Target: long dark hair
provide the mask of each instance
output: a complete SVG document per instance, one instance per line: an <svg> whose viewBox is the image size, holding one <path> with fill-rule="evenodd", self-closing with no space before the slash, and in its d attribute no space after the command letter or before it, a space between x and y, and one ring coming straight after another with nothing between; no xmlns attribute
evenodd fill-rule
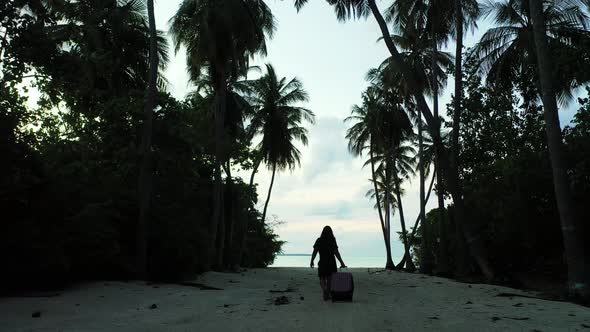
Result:
<svg viewBox="0 0 590 332"><path fill-rule="evenodd" d="M334 243L335 245L335 238L333 234L333 232L330 226L325 226L322 231L320 238L321 240L326 242L327 243Z"/></svg>

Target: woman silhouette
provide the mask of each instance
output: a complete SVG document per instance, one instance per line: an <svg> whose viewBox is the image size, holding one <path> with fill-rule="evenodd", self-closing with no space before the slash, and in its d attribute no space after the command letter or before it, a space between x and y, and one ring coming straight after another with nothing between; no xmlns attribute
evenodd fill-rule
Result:
<svg viewBox="0 0 590 332"><path fill-rule="evenodd" d="M337 269L335 257L341 262L341 269L346 267L339 253L337 243L330 226L325 226L322 231L321 236L316 241L313 247L314 248L311 260L310 267L314 268L314 261L318 251L320 255L320 260L318 264L318 275L320 279L320 283L323 293L324 300L328 300L330 296L330 277Z"/></svg>

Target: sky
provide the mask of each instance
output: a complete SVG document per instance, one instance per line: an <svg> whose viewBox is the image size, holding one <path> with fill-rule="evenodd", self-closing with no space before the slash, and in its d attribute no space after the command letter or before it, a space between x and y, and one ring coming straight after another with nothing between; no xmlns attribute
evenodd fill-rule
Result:
<svg viewBox="0 0 590 332"><path fill-rule="evenodd" d="M309 146L300 147L302 154L301 167L294 172L277 173L267 213L283 223L274 227L281 240L287 241L282 252L290 254L310 253L314 242L326 224L333 228L343 257L385 257L385 248L378 215L365 195L370 188L370 168L363 168L361 158L355 158L348 151L345 136L347 125L342 120L350 115L351 106L361 103L361 94L368 85L364 79L367 70L381 63L389 54L383 42L376 41L382 35L374 18L343 23L337 21L332 8L323 0L311 0L298 14L291 0L267 0L267 4L271 9L278 23L275 35L268 43L268 56L263 59L254 59L253 65L272 63L280 77L300 78L311 99L305 106L316 114L316 125L306 125L309 131ZM172 59L165 74L170 82L169 90L176 98L183 99L191 89L186 72L185 54L182 49ZM415 179L406 185L403 200L406 223L413 224L419 212L419 181ZM158 29L167 31L169 21L179 7L181 0L155 0L155 12ZM262 210L270 181L271 173L265 169L257 174L259 209ZM489 26L489 22L481 21L477 30L466 36L465 46L472 46ZM399 260L403 254L403 246L392 232L392 255ZM453 85L451 79L441 99L441 113L446 113L444 107L449 101ZM567 123L574 116L573 106L561 113L562 123ZM393 220L393 231L400 231L397 213ZM433 195L425 210L435 207L436 200ZM249 172L237 172L245 179L249 178ZM454 50L452 42L447 48Z"/></svg>

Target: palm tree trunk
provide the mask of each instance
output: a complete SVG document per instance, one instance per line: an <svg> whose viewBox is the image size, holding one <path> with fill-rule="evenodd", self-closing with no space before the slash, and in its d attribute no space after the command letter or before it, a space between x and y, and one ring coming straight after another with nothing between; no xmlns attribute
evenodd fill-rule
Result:
<svg viewBox="0 0 590 332"><path fill-rule="evenodd" d="M267 198L265 203L263 212L262 216L262 220L263 222L266 220L267 208L270 200L272 189L274 182L276 171L276 165L273 165L273 169L270 186L269 187Z"/></svg>
<svg viewBox="0 0 590 332"><path fill-rule="evenodd" d="M406 270L413 273L416 269L413 263L410 253L410 249L405 222L403 206L401 198L400 190L401 190L398 177L396 173L394 173L395 191L398 202L398 208L400 220L402 231L402 237L404 244L404 258ZM401 266L398 265L398 268L403 268L403 265Z"/></svg>
<svg viewBox="0 0 590 332"><path fill-rule="evenodd" d="M558 114L558 110L555 93L552 84L553 63L547 41L543 10L543 3L539 0L529 0L530 9L533 26L543 104L548 145L553 173L554 190L560 217L568 271L568 288L570 296L585 301L590 301L590 288L588 284L590 280L590 261L584 253L584 245L580 237L579 220L576 220L575 211L566 172L566 165L564 161L561 131Z"/></svg>
<svg viewBox="0 0 590 332"><path fill-rule="evenodd" d="M225 246L223 263L225 268L232 268L235 264L234 260L233 251L234 246L233 241L234 212L234 201L235 201L233 193L233 181L231 173L231 163L229 159L226 162L226 173L227 177L226 190L224 202L227 209L227 213L225 217L226 224L225 231Z"/></svg>
<svg viewBox="0 0 590 332"><path fill-rule="evenodd" d="M154 11L154 5L153 0L147 0L150 37L149 59L150 65L148 84L148 90L145 102L144 111L144 121L140 151L141 162L138 188L139 196L139 215L137 229L137 272L139 278L145 280L148 276L147 256L148 246L148 234L150 207L150 202L152 186L151 155L151 145L153 121L153 111L155 103L156 92L156 85L158 70L157 35Z"/></svg>
<svg viewBox="0 0 590 332"><path fill-rule="evenodd" d="M239 267L240 263L241 265L243 253L246 245L246 241L248 229L248 216L244 217L240 217L241 221L240 231L239 232L238 239L239 243L238 247L236 251L236 263ZM263 159L260 157L255 162L252 173L250 179L249 186L253 191L254 179L255 175ZM240 200L237 197L236 200Z"/></svg>
<svg viewBox="0 0 590 332"><path fill-rule="evenodd" d="M456 30L455 68L454 75L455 87L454 96L454 106L452 132L450 166L459 175L459 156L460 148L459 144L460 130L460 122L462 109L463 89L462 62L463 38L463 13L461 0L455 0ZM465 246L461 223L456 223L456 239L455 243L456 251L456 256L455 268L457 273L464 276L467 272L467 261L465 255ZM449 273L448 258L448 253L446 229L441 228L441 250L446 252L446 261L439 265L439 271L446 266L446 270L443 269L442 273ZM459 177L457 177L458 181L457 186L458 195L463 197L463 192Z"/></svg>
<svg viewBox="0 0 590 332"><path fill-rule="evenodd" d="M443 174L445 178L455 204L456 214L456 221L461 224L463 232L469 240L470 247L470 252L477 262L486 279L491 280L494 278L494 272L487 258L487 252L482 242L479 231L474 228L472 224L468 223L463 223L464 217L464 203L458 187L458 172L450 167L450 163L448 155L441 138L440 133L436 129L437 127L436 120L431 113L423 95L423 88L417 82L393 43L387 25L374 0L367 0L369 6L380 28L384 40L387 47L390 52L392 62L396 68L399 68L407 83L410 90L413 94L419 110L426 120L435 148L439 151L439 155L441 166L440 170Z"/></svg>
<svg viewBox="0 0 590 332"><path fill-rule="evenodd" d="M435 55L438 50L438 46L436 42L436 26L432 23L431 28L432 56L431 59L432 82L432 109L434 116L434 120L436 123L436 130L440 135L440 119L438 115L438 78L436 74L436 59ZM422 245L420 265L420 272L424 273L431 274L434 267L434 257L432 256L433 242L432 232L428 232L427 230L430 226L426 222L422 222ZM439 225L443 225L444 217L443 210L441 210L441 201L444 207L444 192L439 189L436 191L439 206L438 221ZM440 160L439 153L439 149L434 149L434 167L438 169ZM440 186L442 176L441 172L437 172L438 181L437 182Z"/></svg>
<svg viewBox="0 0 590 332"><path fill-rule="evenodd" d="M240 216L240 224L239 233L237 237L238 239L236 243L238 243L235 256L235 262L234 266L239 266L241 265L243 253L246 245L246 241L248 229L248 217ZM253 189L255 175L262 161L262 157L258 157L255 162L252 173L250 178L249 187ZM242 202L239 202L239 198L234 198L237 202L241 207ZM238 207L236 207L234 211L238 211Z"/></svg>
<svg viewBox="0 0 590 332"><path fill-rule="evenodd" d="M419 223L423 220L422 218L422 214L418 214L420 215L416 218L414 225L412 229L412 233L410 234L409 241L410 244L414 242L414 238L415 238ZM436 178L436 171L435 171L432 177L430 182L429 187L423 206L427 206L426 205L429 200L430 195L433 188L433 185Z"/></svg>
<svg viewBox="0 0 590 332"><path fill-rule="evenodd" d="M390 228L391 222L391 202L390 177L389 165L385 165L385 180L386 184L385 203L385 217L386 239L386 250L391 254L391 226ZM391 269L395 269L395 266L392 260L392 266L388 267Z"/></svg>
<svg viewBox="0 0 590 332"><path fill-rule="evenodd" d="M217 110L215 113L215 138L216 142L215 149L216 158L215 163L215 177L214 200L214 211L211 231L213 244L212 248L215 248L214 257L214 268L219 269L223 268L224 236L225 221L224 206L224 200L223 185L221 171L221 166L224 154L223 149L224 128L226 108L226 73L224 64L218 64L216 70L217 70L218 80L216 89L217 95Z"/></svg>
<svg viewBox="0 0 590 332"><path fill-rule="evenodd" d="M235 224L237 228L236 232L235 249L235 255L232 260L233 260L232 271L239 271L242 263L242 257L244 252L246 241L246 236L247 232L249 211L245 207L245 202L243 198L241 190L238 189L234 194L234 198Z"/></svg>
<svg viewBox="0 0 590 332"><path fill-rule="evenodd" d="M259 157L255 162L254 167L253 165L253 170L250 179L249 186L252 187L253 187L254 183L254 178L262 161L262 157Z"/></svg>
<svg viewBox="0 0 590 332"><path fill-rule="evenodd" d="M428 274L432 273L432 260L429 235L426 231L427 223L426 225L425 209L426 205L425 190L425 174L423 152L423 140L422 117L419 115L418 124L419 152L419 167L420 189L420 215L419 219L421 223L421 239L420 262L420 272L423 273ZM434 180L434 173L431 184L431 186ZM429 195L432 187L429 190ZM436 172L437 175L440 172ZM417 227L413 230L415 231Z"/></svg>
<svg viewBox="0 0 590 332"><path fill-rule="evenodd" d="M373 145L371 140L370 145L371 171L372 177L375 193L376 202L379 216L382 230L385 243L387 260L386 261L386 269L393 269L395 265L394 265L391 254L391 250L390 245L387 241L386 229L382 212L381 207L378 188L377 184L377 180L375 170L373 151Z"/></svg>
<svg viewBox="0 0 590 332"><path fill-rule="evenodd" d="M439 275L448 275L448 257L446 231L447 233L447 224L445 216L444 191L444 185L442 177L441 172L437 172L437 183L438 205L437 213L438 217L438 228L439 232L438 243L438 258L436 266L437 271L435 272Z"/></svg>
<svg viewBox="0 0 590 332"><path fill-rule="evenodd" d="M411 248L412 245L415 241L416 233L420 222L426 219L422 219L422 214L420 213L416 219L411 233L408 238L408 242ZM430 182L428 191L423 203L424 204L420 205L425 207L428 201L433 188L434 183L436 176L436 171L435 171ZM403 267L407 258L405 255L400 263ZM425 235L421 233L421 237ZM421 182L424 183L424 181Z"/></svg>
<svg viewBox="0 0 590 332"><path fill-rule="evenodd" d="M439 246L437 266L438 273L446 275L448 263L446 245L446 227L444 213L444 190L442 178L442 172L438 171L437 175L438 215L439 239ZM438 51L438 46L435 37L435 26L433 23L432 28L432 44L433 49L432 64L433 103L433 110L434 116L437 121L438 130L440 133L440 124L438 98L438 80L436 70L436 59L434 56ZM440 169L440 158L436 149L435 150L435 168Z"/></svg>

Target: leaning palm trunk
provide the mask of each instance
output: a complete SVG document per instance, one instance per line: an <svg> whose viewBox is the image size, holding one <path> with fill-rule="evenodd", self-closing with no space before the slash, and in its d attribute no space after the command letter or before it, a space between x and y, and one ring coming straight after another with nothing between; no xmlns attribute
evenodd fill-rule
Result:
<svg viewBox="0 0 590 332"><path fill-rule="evenodd" d="M408 241L410 244L414 243L416 234L418 227L418 226L422 219L422 217L419 213L419 215L416 219L409 238ZM424 200L424 205L422 206L425 206L429 200L430 195L433 188L434 182L436 178L436 171L435 171L431 179L431 181L429 185L429 188L427 192L426 197Z"/></svg>
<svg viewBox="0 0 590 332"><path fill-rule="evenodd" d="M261 157L257 157L259 158L255 161L250 179L249 186L252 187L253 187L254 183L254 178L262 161L263 158Z"/></svg>
<svg viewBox="0 0 590 332"><path fill-rule="evenodd" d="M404 259L406 270L413 273L416 269L413 263L410 253L410 246L408 240L407 232L405 222L403 207L400 192L401 190L398 176L394 173L395 190L398 202L398 209L400 218L400 222L402 230L402 237L404 244ZM402 263L398 264L398 268L403 268Z"/></svg>
<svg viewBox="0 0 590 332"><path fill-rule="evenodd" d="M419 154L419 167L420 189L420 215L419 219L421 222L421 228L420 226L421 234L420 267L420 273L431 273L432 267L432 261L430 253L429 239L426 233L426 225L425 208L426 202L424 186L425 182L425 176L423 148L423 140L422 117L419 115L418 124ZM417 227L413 228L415 232ZM434 182L434 174L432 179Z"/></svg>
<svg viewBox="0 0 590 332"><path fill-rule="evenodd" d="M435 26L433 23L432 28L433 58L432 56L432 78L433 100L433 112L437 128L436 130L440 133L441 128L438 107L438 78L436 74L436 60L434 56L438 49L435 37ZM444 228L444 192L442 182L442 172L438 171L437 174L437 189L436 191L438 199L438 212L437 214L439 227ZM429 246L428 250L425 254L429 262L424 262L428 273L431 273L434 265L434 259L431 254L434 246L432 233L427 234ZM440 169L439 149L435 149L435 168ZM428 227L425 231L429 231ZM443 253L439 253L439 255Z"/></svg>
<svg viewBox="0 0 590 332"><path fill-rule="evenodd" d="M385 179L386 183L385 188L386 189L385 196L385 218L386 240L386 248L387 252L391 253L391 227L390 229L391 221L391 193L390 195L391 189L389 184L390 182L390 174L389 167L386 161L385 170ZM395 266L392 261L391 269L395 269Z"/></svg>
<svg viewBox="0 0 590 332"><path fill-rule="evenodd" d="M215 151L216 156L215 165L214 209L211 229L211 239L213 242L215 250L214 255L214 268L221 269L223 266L223 257L225 240L224 233L225 228L224 199L223 187L221 171L221 166L224 154L223 150L224 128L226 108L226 75L224 65L218 65L217 108L215 115L215 139L216 137Z"/></svg>
<svg viewBox="0 0 590 332"><path fill-rule="evenodd" d="M273 165L273 168L271 180L268 192L267 198L265 203L263 212L262 216L262 220L264 223L266 219L267 209L270 199L273 186L276 172L276 165Z"/></svg>
<svg viewBox="0 0 590 332"><path fill-rule="evenodd" d="M408 238L408 242L410 246L415 242L416 232L417 232L419 223L423 220L424 220L422 214L419 214L415 221L412 231ZM426 196L422 205L420 205L425 207L430 197L433 187L436 176L436 171L435 171L432 177ZM406 257L404 254L404 257L400 263L403 267L404 264L406 259L411 259L411 257ZM422 227L420 227L421 231L421 236L425 236L422 232ZM424 181L421 182L424 183Z"/></svg>
<svg viewBox="0 0 590 332"><path fill-rule="evenodd" d="M463 232L469 240L470 245L469 249L485 277L489 280L494 279L494 272L487 258L487 252L483 244L478 229L477 231L471 223L463 223L464 217L464 203L458 185L459 181L458 170L451 168L448 154L440 136L440 132L436 130L437 128L436 120L430 111L423 95L423 89L417 82L395 46L386 23L377 6L374 0L367 0L369 6L379 26L386 45L390 52L393 65L399 68L408 85L409 89L413 94L420 112L424 116L428 126L435 148L439 151L440 169L444 176L455 204L456 216L456 222L460 225Z"/></svg>
<svg viewBox="0 0 590 332"><path fill-rule="evenodd" d="M532 21L542 95L548 145L553 173L554 190L560 217L568 271L568 289L571 296L590 303L590 289L588 283L590 279L590 261L584 253L584 244L581 240L580 235L579 222L576 218L568 181L564 159L561 133L556 98L552 85L552 78L553 66L549 47L547 41L543 10L543 4L541 0L529 0Z"/></svg>
<svg viewBox="0 0 590 332"><path fill-rule="evenodd" d="M137 269L138 277L145 280L148 276L147 257L147 250L150 201L152 185L152 173L150 169L151 159L151 144L153 120L153 110L155 102L156 88L159 60L157 50L157 35L154 11L154 5L153 0L147 0L150 37L149 60L150 64L147 96L145 101L144 114L144 121L140 154L141 161L138 190L139 196L139 214L137 230Z"/></svg>
<svg viewBox="0 0 590 332"><path fill-rule="evenodd" d="M385 269L394 269L395 265L392 260L390 243L388 241L384 220L381 207L376 175L375 170L374 160L373 153L373 145L371 141L370 145L370 149L371 171L375 194L376 203L380 220L382 230L385 243L386 253L387 257Z"/></svg>
<svg viewBox="0 0 590 332"><path fill-rule="evenodd" d="M238 238L237 242L236 257L235 256L236 262L234 265L241 265L243 255L246 245L248 225L248 218L241 216L240 226L237 238ZM253 188L255 175L262 161L262 157L260 157L255 161L249 183L249 188ZM234 211L238 211L238 207L236 207ZM241 206L241 204L238 199L239 206Z"/></svg>

